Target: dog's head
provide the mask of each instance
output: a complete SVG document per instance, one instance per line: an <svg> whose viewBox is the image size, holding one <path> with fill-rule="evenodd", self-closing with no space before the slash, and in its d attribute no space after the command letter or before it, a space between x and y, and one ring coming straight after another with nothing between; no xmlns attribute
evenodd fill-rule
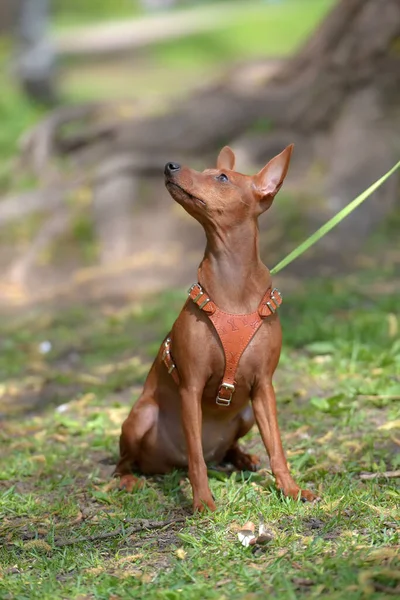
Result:
<svg viewBox="0 0 400 600"><path fill-rule="evenodd" d="M235 163L235 156L232 150L227 146L222 149L218 156L216 168L199 172L172 162L166 164L164 172L166 186L173 199L183 206L186 211L204 225L211 224L216 224L228 227L240 222L249 217L256 218L270 207L275 196L281 187L288 171L293 145L290 145L281 153L268 162L266 166L257 174L253 176L244 175L234 171Z"/></svg>

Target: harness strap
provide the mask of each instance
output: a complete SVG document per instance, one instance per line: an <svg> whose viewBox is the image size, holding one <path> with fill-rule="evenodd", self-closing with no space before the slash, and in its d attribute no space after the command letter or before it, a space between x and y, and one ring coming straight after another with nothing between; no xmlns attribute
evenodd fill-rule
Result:
<svg viewBox="0 0 400 600"><path fill-rule="evenodd" d="M188 292L190 298L211 320L217 332L225 354L225 368L223 378L218 391L216 403L222 406L229 406L235 389L235 378L240 358L266 317L273 315L282 302L282 297L277 288L267 290L256 311L250 314L238 315L227 313L219 309L199 284L195 283L190 288ZM179 375L170 353L171 341L168 337L163 346L162 360L175 381L179 385Z"/></svg>
<svg viewBox="0 0 400 600"><path fill-rule="evenodd" d="M174 362L173 361L170 350L171 346L171 339L167 338L163 344L162 349L162 359L169 373L172 377L177 385L179 385L180 381L179 375Z"/></svg>

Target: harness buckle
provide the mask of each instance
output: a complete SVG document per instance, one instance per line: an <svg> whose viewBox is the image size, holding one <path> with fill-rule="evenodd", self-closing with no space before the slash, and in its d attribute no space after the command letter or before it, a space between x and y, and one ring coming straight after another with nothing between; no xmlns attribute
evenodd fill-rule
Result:
<svg viewBox="0 0 400 600"><path fill-rule="evenodd" d="M200 299L205 293L200 284L199 283L195 283L189 288L188 293L189 296L196 305ZM201 310L211 301L207 296L205 300L204 300L199 304L198 305ZM193 298L192 299L191 294L193 290L198 290L198 294Z"/></svg>
<svg viewBox="0 0 400 600"><path fill-rule="evenodd" d="M271 291L270 296L270 300L265 302L264 304L268 307L271 312L271 314L274 314L277 310L282 302L282 296L280 292L277 288L275 288ZM277 297L274 295L277 294Z"/></svg>
<svg viewBox="0 0 400 600"><path fill-rule="evenodd" d="M271 296L275 301L274 294L275 296L275 292L279 297L279 298L282 302L283 298L281 292L275 287L271 292Z"/></svg>
<svg viewBox="0 0 400 600"><path fill-rule="evenodd" d="M210 302L210 298L206 298L199 306L200 309L202 309ZM201 296L203 294L200 294L200 298ZM198 296L197 298L199 298Z"/></svg>
<svg viewBox="0 0 400 600"><path fill-rule="evenodd" d="M223 382L220 386L216 400L216 404L222 406L229 406L231 402L233 394L235 390L235 386L231 384ZM220 396L221 390L224 389L228 391L229 393L229 398L224 398Z"/></svg>
<svg viewBox="0 0 400 600"><path fill-rule="evenodd" d="M170 345L171 341L170 338L167 338L164 344L164 348L162 354L162 360L165 360L168 354L169 356L170 354Z"/></svg>
<svg viewBox="0 0 400 600"><path fill-rule="evenodd" d="M273 306L271 302L267 301L266 303L265 301L265 304L270 310L273 315L276 312L277 308L278 307Z"/></svg>
<svg viewBox="0 0 400 600"><path fill-rule="evenodd" d="M193 299L193 302L196 302L204 293L202 288L199 283L195 283L189 288L188 293L189 297L190 296L192 291L196 288L198 288L199 292L197 296Z"/></svg>

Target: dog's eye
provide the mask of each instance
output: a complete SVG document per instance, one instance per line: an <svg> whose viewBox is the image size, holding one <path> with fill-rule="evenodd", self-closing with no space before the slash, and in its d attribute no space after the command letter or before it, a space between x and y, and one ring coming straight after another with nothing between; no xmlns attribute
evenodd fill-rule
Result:
<svg viewBox="0 0 400 600"><path fill-rule="evenodd" d="M228 178L225 174L221 173L221 174L217 176L217 179L222 182L228 182Z"/></svg>

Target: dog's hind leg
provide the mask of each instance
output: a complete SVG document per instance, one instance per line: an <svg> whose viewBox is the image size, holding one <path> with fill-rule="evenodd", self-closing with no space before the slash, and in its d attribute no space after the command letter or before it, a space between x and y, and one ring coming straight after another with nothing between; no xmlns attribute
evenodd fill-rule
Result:
<svg viewBox="0 0 400 600"><path fill-rule="evenodd" d="M240 447L238 443L238 440L250 431L255 422L253 411L251 405L249 405L239 414L239 426L237 435L233 444L228 450L224 457L223 462L232 464L237 469L243 471L256 471L260 463L258 456L252 455L244 452Z"/></svg>
<svg viewBox="0 0 400 600"><path fill-rule="evenodd" d="M115 469L114 475L120 477L119 489L125 489L130 492L135 487L140 487L140 480L132 474L132 469L139 460L139 454L142 442L144 438L150 431L157 421L158 413L158 406L151 397L143 395L133 407L123 424L120 439L120 458Z"/></svg>

